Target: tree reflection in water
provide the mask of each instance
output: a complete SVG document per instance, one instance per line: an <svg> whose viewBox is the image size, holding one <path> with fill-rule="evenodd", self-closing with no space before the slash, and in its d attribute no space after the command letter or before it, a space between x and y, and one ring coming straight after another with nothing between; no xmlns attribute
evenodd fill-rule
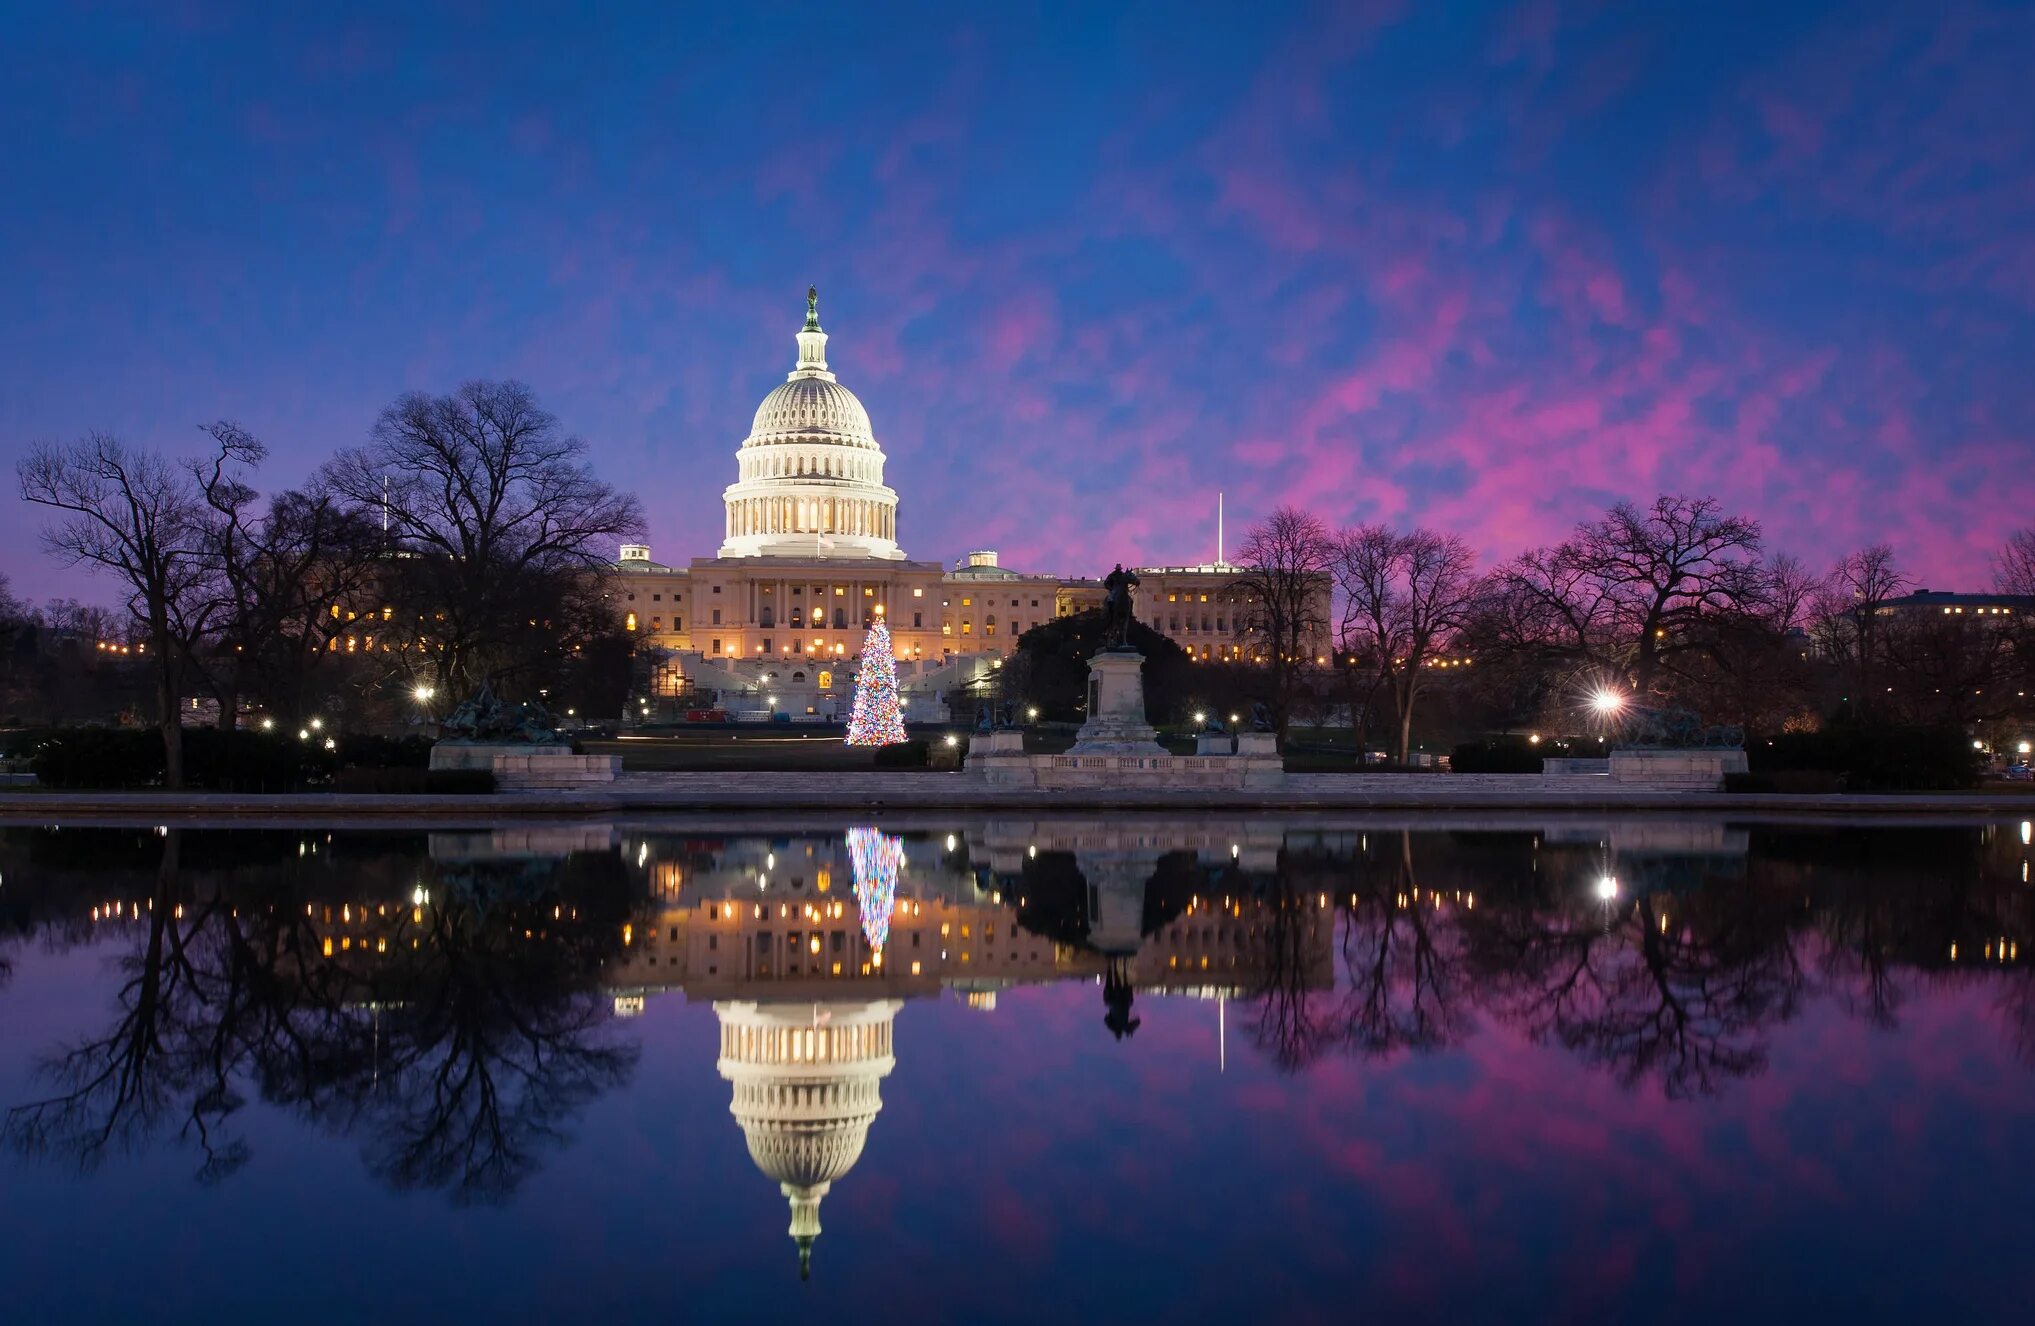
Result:
<svg viewBox="0 0 2035 1326"><path fill-rule="evenodd" d="M1281 857L1255 1000L1255 1038L1281 1069L1299 1070L1335 1052L1375 1058L1459 1044L1479 1014L1575 1054L1631 1087L1652 1081L1670 1098L1709 1094L1766 1066L1769 1036L1817 993L1880 1028L1893 1028L1911 985L1977 979L2000 981L1999 1011L2022 1056L2035 1063L2035 984L2018 963L2018 936L2029 929L2027 890L2015 886L2008 853L1986 852L1989 830L1776 830L1759 833L1747 851L1631 852L1620 862L1600 845L1564 843L1536 835L1368 834L1361 848L1289 842ZM1333 896L1341 909L1335 988L1308 980L1302 925L1309 897ZM2011 970L1972 970L1972 958L1992 960L2002 944L2016 944ZM1619 872L1627 875L1610 897L1599 893Z"/></svg>
<svg viewBox="0 0 2035 1326"><path fill-rule="evenodd" d="M2035 979L2021 963L2035 897L2022 881L2023 847L1993 829L1758 829L1624 822L1493 834L1307 829L1201 834L1212 846L1172 849L1155 829L1118 848L1086 831L1064 835L1078 850L1030 850L1051 824L1010 839L1004 866L929 853L907 877L916 896L982 924L984 945L942 972L878 965L736 966L728 956L791 940L752 898L761 839L678 840L624 854L607 845L547 857L448 838L310 840L293 833L0 834L0 933L38 933L53 948L99 941L116 916L118 986L107 1025L45 1061L46 1096L10 1108L3 1127L13 1146L91 1167L153 1139L178 1138L212 1182L248 1161L243 1111L256 1098L358 1141L373 1172L393 1187L443 1190L461 1202L506 1200L597 1096L626 1083L637 1056L610 1021L611 996L705 980L721 997L806 998L812 980L843 997L893 981L910 994L1059 977L1100 983L1109 1034L1130 1038L1145 994L1227 995L1277 1069L1297 1073L1329 1056L1392 1057L1456 1048L1492 1024L1561 1050L1627 1084L1681 1097L1715 1093L1766 1065L1774 1032L1819 998L1878 1028L1894 1029L1918 992L1981 981L2018 1054L2035 1065ZM985 942L1009 921L1053 943L1021 970L992 968L1020 947ZM695 953L705 970L679 976L680 925L720 925ZM668 945L629 944L625 933L661 917Z"/></svg>
<svg viewBox="0 0 2035 1326"><path fill-rule="evenodd" d="M394 1186L444 1189L459 1201L507 1199L590 1099L627 1081L637 1049L612 1040L596 978L618 944L625 912L617 862L600 856L442 866L398 850L347 863L347 896L388 902L305 903L276 863L195 871L183 866L184 832L163 834L156 868L142 899L129 894L122 908L142 933L119 961L121 980L109 1029L62 1049L41 1066L53 1093L9 1109L3 1126L10 1143L26 1152L69 1158L88 1169L168 1132L197 1148L200 1178L214 1182L246 1163L250 1146L234 1129L249 1088L344 1135L362 1137L372 1169ZM401 905L405 879L415 879L413 904ZM110 881L94 874L90 888L104 894Z"/></svg>

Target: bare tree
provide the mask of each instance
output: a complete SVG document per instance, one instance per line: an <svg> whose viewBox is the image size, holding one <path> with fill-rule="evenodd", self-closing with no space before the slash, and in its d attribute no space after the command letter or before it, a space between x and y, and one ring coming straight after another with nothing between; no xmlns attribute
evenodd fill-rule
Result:
<svg viewBox="0 0 2035 1326"><path fill-rule="evenodd" d="M1722 636L1771 619L1772 571L1761 562L1762 536L1758 522L1724 514L1715 499L1661 495L1646 510L1621 502L1599 520L1583 523L1564 544L1524 553L1494 576L1492 598L1479 629L1494 647L1533 655L1572 674L1591 673L1615 677L1641 695L1657 696L1730 660Z"/></svg>
<svg viewBox="0 0 2035 1326"><path fill-rule="evenodd" d="M1881 680L1887 632L1886 603L1907 591L1912 582L1898 567L1891 546L1882 542L1844 556L1837 564L1814 605L1815 635L1823 651L1842 670L1855 711L1867 717L1884 707L1880 699L1885 687Z"/></svg>
<svg viewBox="0 0 2035 1326"><path fill-rule="evenodd" d="M1680 655L1708 653L1714 638L1713 625L1719 617L1746 613L1759 607L1764 584L1758 559L1763 539L1757 521L1725 515L1714 499L1662 495L1644 512L1625 502L1615 506L1601 520L1580 526L1573 548L1589 575L1603 588L1611 633L1604 645L1637 693L1652 693L1664 668L1672 668Z"/></svg>
<svg viewBox="0 0 2035 1326"><path fill-rule="evenodd" d="M1270 684L1270 705L1276 729L1284 735L1296 696L1317 648L1327 638L1334 540L1327 527L1313 514L1284 505L1251 530L1239 555L1241 572L1228 591L1242 602L1233 619L1248 656L1266 665Z"/></svg>
<svg viewBox="0 0 2035 1326"><path fill-rule="evenodd" d="M2035 597L2035 526L2014 532L1994 559L1994 588L2003 593Z"/></svg>
<svg viewBox="0 0 2035 1326"><path fill-rule="evenodd" d="M444 398L411 392L382 412L367 446L342 452L323 472L331 489L384 521L392 549L391 571L408 611L385 625L420 653L440 689L448 694L514 671L538 643L527 632L557 633L546 604L577 600L575 585L604 567L614 541L639 534L643 522L637 501L599 481L582 461L588 445L565 432L522 383L473 381Z"/></svg>
<svg viewBox="0 0 2035 1326"><path fill-rule="evenodd" d="M63 514L44 530L44 545L64 563L87 565L116 575L127 586L129 611L144 629L146 646L153 657L157 715L165 746L165 787L181 787L183 770L179 702L181 673L189 645L204 629L205 591L210 569L206 508L191 467L182 466L154 453L133 451L107 433L92 433L71 446L39 445L16 467L23 499ZM260 453L221 438L213 464L223 469L260 460Z"/></svg>
<svg viewBox="0 0 2035 1326"><path fill-rule="evenodd" d="M1461 537L1419 528L1403 534L1376 523L1346 530L1337 538L1333 573L1343 601L1338 648L1370 663L1392 700L1396 725L1396 756L1404 763L1410 751L1413 712L1426 675L1468 615L1477 589L1473 552Z"/></svg>
<svg viewBox="0 0 2035 1326"><path fill-rule="evenodd" d="M340 626L328 609L374 586L384 567L378 534L366 512L323 488L278 493L259 511L255 491L221 464L213 464L198 471L199 487L212 514L208 524L216 601L216 639L201 660L220 703L220 727L232 728L242 699L252 691L290 723L306 709L306 684L312 672L329 656L324 646ZM260 454L261 444L237 425L222 421L206 429L226 453Z"/></svg>

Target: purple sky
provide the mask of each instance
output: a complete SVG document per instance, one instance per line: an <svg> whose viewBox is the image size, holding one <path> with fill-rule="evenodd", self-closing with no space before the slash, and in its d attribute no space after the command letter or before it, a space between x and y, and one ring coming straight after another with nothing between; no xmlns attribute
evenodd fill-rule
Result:
<svg viewBox="0 0 2035 1326"><path fill-rule="evenodd" d="M0 126L10 195L0 230L0 453L102 427L144 446L191 448L200 422L231 417L272 444L271 485L298 481L403 390L515 375L590 443L602 475L642 494L661 558L711 554L721 535L720 494L756 403L791 365L805 284L819 284L833 365L868 406L902 498L900 541L917 558L998 546L1010 565L1066 573L1211 556L1218 487L1236 532L1281 500L1303 501L1334 522L1373 518L1459 529L1491 560L1552 538L1613 499L1665 490L1716 494L1814 565L1886 537L1926 585L1978 587L2005 533L2035 517L2035 117L2026 110L2035 16L2025 5L1462 6L1088 6L894 10L610 7L537 17L486 4L432 14L158 4L21 12L0 57ZM112 597L36 551L37 514L10 499L0 556L18 591Z"/></svg>

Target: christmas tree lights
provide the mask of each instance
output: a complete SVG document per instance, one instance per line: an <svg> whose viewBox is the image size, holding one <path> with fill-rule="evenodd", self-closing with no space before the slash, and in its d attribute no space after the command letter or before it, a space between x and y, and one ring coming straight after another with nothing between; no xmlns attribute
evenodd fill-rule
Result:
<svg viewBox="0 0 2035 1326"><path fill-rule="evenodd" d="M906 734L899 706L894 651L889 631L880 617L869 629L861 653L861 663L845 742L849 745L878 747L905 742Z"/></svg>
<svg viewBox="0 0 2035 1326"><path fill-rule="evenodd" d="M854 888L863 932L872 949L879 956L887 940L891 917L894 911L897 877L904 858L903 839L885 834L873 827L854 827L847 831L846 838L854 879Z"/></svg>

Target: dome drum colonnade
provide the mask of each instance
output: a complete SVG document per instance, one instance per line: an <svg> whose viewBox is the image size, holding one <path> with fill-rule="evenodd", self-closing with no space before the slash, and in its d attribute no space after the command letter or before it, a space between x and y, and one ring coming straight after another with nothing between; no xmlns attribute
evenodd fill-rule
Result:
<svg viewBox="0 0 2035 1326"><path fill-rule="evenodd" d="M787 380L763 399L738 454L738 482L725 489L726 529L720 557L809 554L822 548L831 556L903 559L896 541L896 492L883 483L884 458L863 405L828 369L825 354L827 338L817 319L817 291L809 289L806 322L797 336L799 357Z"/></svg>

